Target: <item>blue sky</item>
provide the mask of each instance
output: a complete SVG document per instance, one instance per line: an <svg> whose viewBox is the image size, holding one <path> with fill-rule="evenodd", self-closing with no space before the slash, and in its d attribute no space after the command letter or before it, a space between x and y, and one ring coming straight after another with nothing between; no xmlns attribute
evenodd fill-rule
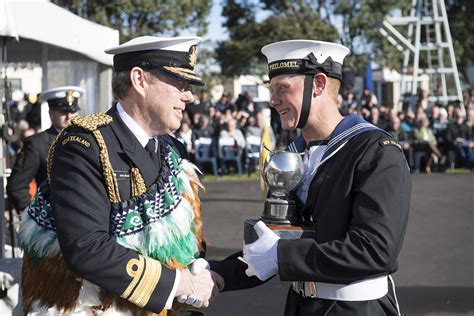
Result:
<svg viewBox="0 0 474 316"><path fill-rule="evenodd" d="M208 28L208 34L203 39L209 39L213 41L227 39L228 35L226 31L222 26L223 19L222 15L222 8L220 4L221 0L214 0L213 3L210 14L208 18L209 23Z"/></svg>

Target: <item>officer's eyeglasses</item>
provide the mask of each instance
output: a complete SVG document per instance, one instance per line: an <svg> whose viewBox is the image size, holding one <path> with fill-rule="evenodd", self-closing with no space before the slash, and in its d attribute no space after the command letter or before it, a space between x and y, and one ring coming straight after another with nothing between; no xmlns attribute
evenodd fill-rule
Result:
<svg viewBox="0 0 474 316"><path fill-rule="evenodd" d="M163 71L157 70L152 70L154 71L150 71L150 72L153 76L166 83L175 87L178 91L183 92L189 91L190 90L190 86L189 81L175 77Z"/></svg>

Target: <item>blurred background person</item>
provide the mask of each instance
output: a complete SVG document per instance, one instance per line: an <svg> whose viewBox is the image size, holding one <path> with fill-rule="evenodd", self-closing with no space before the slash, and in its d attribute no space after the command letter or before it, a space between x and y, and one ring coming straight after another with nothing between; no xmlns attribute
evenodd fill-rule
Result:
<svg viewBox="0 0 474 316"><path fill-rule="evenodd" d="M8 179L6 188L9 202L11 206L19 212L26 208L29 204L31 199L30 192L30 183L33 179L38 186L47 179L47 160L49 148L57 135L62 129L70 125L71 119L77 115L80 109L78 103L79 98L84 94L84 90L75 86L66 86L52 89L45 91L41 94L41 102L48 102L49 110L49 114L52 124L50 128L42 132L29 137L25 138L22 148L18 155L10 177Z"/></svg>

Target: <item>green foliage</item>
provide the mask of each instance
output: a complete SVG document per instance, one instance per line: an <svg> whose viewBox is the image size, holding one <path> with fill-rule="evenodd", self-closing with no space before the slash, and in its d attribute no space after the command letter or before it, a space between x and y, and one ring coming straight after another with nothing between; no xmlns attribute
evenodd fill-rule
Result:
<svg viewBox="0 0 474 316"><path fill-rule="evenodd" d="M256 10L261 9L248 1L223 0L223 14L226 19L224 23L230 33L230 40L219 42L216 51L216 56L224 76L236 76L244 74L256 74L261 75L266 72L265 59L260 50L264 45L281 40L308 38L316 38L321 40L334 41L340 38L336 28L321 18L319 11L310 11L303 1L262 1L263 8L273 13L259 23L256 19Z"/></svg>
<svg viewBox="0 0 474 316"><path fill-rule="evenodd" d="M457 63L462 66L458 68L462 71L468 60L474 61L474 23L472 20L472 13L474 9L474 2L471 0L452 0L447 2L446 7L455 52L457 61Z"/></svg>
<svg viewBox="0 0 474 316"><path fill-rule="evenodd" d="M151 35L160 34L172 36L178 35L183 29L197 29L196 33L200 35L205 34L207 30L207 24L206 19L208 15L212 4L212 0L116 0L112 1L108 0L51 0L55 3L80 16L103 25L119 30L121 42L143 35Z"/></svg>

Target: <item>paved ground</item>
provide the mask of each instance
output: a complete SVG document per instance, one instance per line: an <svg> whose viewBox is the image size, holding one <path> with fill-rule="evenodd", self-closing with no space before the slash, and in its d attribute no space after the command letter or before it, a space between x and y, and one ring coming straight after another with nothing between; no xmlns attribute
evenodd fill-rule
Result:
<svg viewBox="0 0 474 316"><path fill-rule="evenodd" d="M399 259L399 270L394 276L397 286L398 297L404 312L410 315L474 315L474 174L434 174L430 175L414 175L410 219L405 242ZM259 216L263 205L258 181L226 181L206 182L207 194L203 195L205 231L209 241L208 258L219 259L240 249L242 245L243 221L248 218L255 218ZM206 315L211 316L242 315L282 315L284 302L289 285L275 279L260 287L245 291L225 293L221 294Z"/></svg>
<svg viewBox="0 0 474 316"><path fill-rule="evenodd" d="M397 286L398 297L403 311L411 316L468 315L474 315L474 174L432 174L432 175L414 175L410 219L406 239L399 259L399 270L394 276ZM240 180L238 181L219 181L206 183L207 194L203 195L203 212L205 231L209 241L208 258L220 259L242 248L243 223L245 219L260 217L263 205L258 181ZM275 278L266 284L255 289L221 294L207 312L206 316L231 316L242 315L275 316L282 315L285 298L289 285ZM19 274L19 264L13 265L11 270L6 262L0 262L0 271L8 271L15 276ZM8 310L7 300L0 301L0 311ZM13 303L16 293L10 289ZM0 315L7 315L11 313L0 312Z"/></svg>

